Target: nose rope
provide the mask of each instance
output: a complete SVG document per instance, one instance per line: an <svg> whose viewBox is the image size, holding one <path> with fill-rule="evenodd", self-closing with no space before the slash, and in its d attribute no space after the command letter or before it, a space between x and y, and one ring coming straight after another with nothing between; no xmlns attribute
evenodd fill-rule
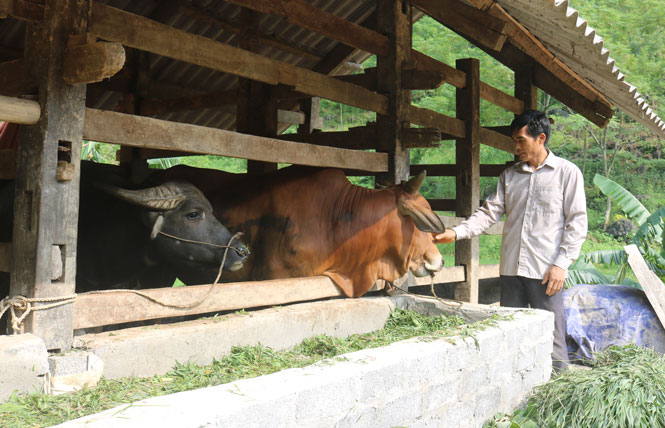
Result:
<svg viewBox="0 0 665 428"><path fill-rule="evenodd" d="M172 239L184 242L197 244L211 246L211 247L233 249L239 255L246 255L246 250L239 249L235 247L230 246L230 243L235 239L240 238L243 234L242 232L238 232L235 234L233 236L226 245L215 244L210 242L200 241L183 238L160 231L159 234L160 234Z"/></svg>

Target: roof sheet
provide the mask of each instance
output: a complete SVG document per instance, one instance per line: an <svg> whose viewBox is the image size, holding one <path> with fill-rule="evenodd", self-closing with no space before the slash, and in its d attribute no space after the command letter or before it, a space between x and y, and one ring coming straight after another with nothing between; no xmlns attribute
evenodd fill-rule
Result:
<svg viewBox="0 0 665 428"><path fill-rule="evenodd" d="M536 37L559 59L606 97L614 105L661 137L665 137L665 123L648 104L637 88L626 81L626 77L615 63L608 49L604 47L604 39L580 16L578 11L570 7L568 0L494 0L500 5L513 17Z"/></svg>

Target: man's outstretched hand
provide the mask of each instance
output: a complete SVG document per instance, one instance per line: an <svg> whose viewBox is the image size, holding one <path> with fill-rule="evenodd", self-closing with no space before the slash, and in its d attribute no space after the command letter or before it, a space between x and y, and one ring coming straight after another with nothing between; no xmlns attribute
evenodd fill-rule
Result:
<svg viewBox="0 0 665 428"><path fill-rule="evenodd" d="M553 296L559 292L563 289L563 285L566 278L566 271L563 269L553 264L546 273L544 278L542 282L543 285L547 284L546 294L549 296Z"/></svg>
<svg viewBox="0 0 665 428"><path fill-rule="evenodd" d="M457 236L455 231L451 229L446 229L443 233L437 234L433 234L433 238L435 243L441 243L445 244L454 242L455 241Z"/></svg>

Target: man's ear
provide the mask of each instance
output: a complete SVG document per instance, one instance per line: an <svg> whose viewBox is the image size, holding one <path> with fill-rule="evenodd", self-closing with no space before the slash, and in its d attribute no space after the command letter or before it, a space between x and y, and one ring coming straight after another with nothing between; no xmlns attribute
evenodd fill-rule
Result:
<svg viewBox="0 0 665 428"><path fill-rule="evenodd" d="M540 133L537 138L538 142L541 143L541 141L544 145L547 138L545 134L546 133Z"/></svg>

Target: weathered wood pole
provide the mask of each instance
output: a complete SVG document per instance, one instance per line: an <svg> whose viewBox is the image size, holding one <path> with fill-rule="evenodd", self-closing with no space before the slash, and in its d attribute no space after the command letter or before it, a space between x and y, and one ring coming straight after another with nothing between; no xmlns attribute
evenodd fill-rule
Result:
<svg viewBox="0 0 665 428"><path fill-rule="evenodd" d="M243 78L238 78L238 91L236 121L236 131L242 133L265 137L273 137L277 135L278 121L277 123L278 103L273 94L272 86L254 80ZM240 47L251 52L258 52L259 44L257 34L259 14L254 11L243 8L241 12L241 19L243 30L240 34ZM247 174L259 174L277 170L278 163L257 161L247 159Z"/></svg>
<svg viewBox="0 0 665 428"><path fill-rule="evenodd" d="M518 67L514 71L515 85L515 89L514 93L516 97L524 102L524 111L528 110L537 109L538 106L537 101L537 88L534 84L533 73L533 65L523 65Z"/></svg>
<svg viewBox="0 0 665 428"><path fill-rule="evenodd" d="M461 217L469 217L479 205L480 162L479 158L480 146L480 95L479 61L473 58L456 60L456 68L466 73L466 79L467 83L465 87L456 89L456 116L465 122L465 138L457 138L456 143L456 162L458 169L456 179L456 216ZM455 299L474 303L478 303L479 257L479 244L478 237L455 242L455 264L465 266L466 276L465 281L457 284L455 290Z"/></svg>
<svg viewBox="0 0 665 428"><path fill-rule="evenodd" d="M402 70L409 60L411 51L412 23L412 8L410 4L401 0L377 0L377 32L388 37L389 41L389 51L387 56L377 56L377 86L378 92L388 96L388 115L377 114L377 136L381 147L387 147L389 156L388 172L377 175L376 179L377 183L385 185L397 184L408 179L410 159L409 149L405 147L403 139L403 129L409 126L407 112L411 102L411 92L402 88Z"/></svg>
<svg viewBox="0 0 665 428"><path fill-rule="evenodd" d="M74 293L75 287L77 230L79 194L80 162L86 87L82 85L70 86L64 82L62 68L68 35L85 33L91 2L83 0L50 0L45 3L43 22L26 24L25 54L27 74L38 83L38 92L42 115L36 125L23 127L20 132L17 154L16 192L14 210L13 253L10 294L36 298L67 296ZM25 319L24 330L43 338L48 350L65 350L71 347L73 337L72 322L72 304L32 313ZM52 254L60 254L60 261L56 255L52 264ZM62 264L61 273L56 267Z"/></svg>

